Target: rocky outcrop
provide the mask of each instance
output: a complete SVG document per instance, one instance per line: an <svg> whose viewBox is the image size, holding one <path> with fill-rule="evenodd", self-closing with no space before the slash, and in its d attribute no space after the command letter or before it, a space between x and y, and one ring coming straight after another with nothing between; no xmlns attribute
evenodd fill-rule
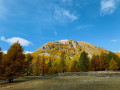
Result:
<svg viewBox="0 0 120 90"><path fill-rule="evenodd" d="M79 54L83 51L87 52L89 57L91 58L93 54L98 55L102 54L101 53L101 52L106 53L110 52L109 51L100 47L98 47L89 43L84 42L80 41L68 40L59 40L61 41L57 41L49 42L39 48L37 51L42 50L40 51L45 51L46 53L50 50L53 50L51 51L58 53L56 52L61 52L61 48L62 50L66 50L69 55L71 55L71 56L75 54L76 53L72 53L75 52L78 54Z"/></svg>

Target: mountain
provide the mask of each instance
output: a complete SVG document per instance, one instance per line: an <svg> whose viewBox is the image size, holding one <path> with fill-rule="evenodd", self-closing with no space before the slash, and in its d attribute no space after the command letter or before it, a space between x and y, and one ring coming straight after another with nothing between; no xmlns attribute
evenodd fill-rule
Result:
<svg viewBox="0 0 120 90"><path fill-rule="evenodd" d="M58 56L60 56L61 52L64 51L65 51L67 55L71 57L77 54L80 55L80 53L84 51L87 52L89 57L90 57L91 59L92 55L96 54L94 55L99 55L102 53L100 52L106 53L110 52L109 51L103 48L99 47L96 46L89 43L84 42L80 41L68 40L62 40L58 41L52 41L45 44L39 48L36 52L37 53L41 54L42 56L43 53L48 56L51 54Z"/></svg>
<svg viewBox="0 0 120 90"><path fill-rule="evenodd" d="M116 55L120 57L120 52L116 52Z"/></svg>

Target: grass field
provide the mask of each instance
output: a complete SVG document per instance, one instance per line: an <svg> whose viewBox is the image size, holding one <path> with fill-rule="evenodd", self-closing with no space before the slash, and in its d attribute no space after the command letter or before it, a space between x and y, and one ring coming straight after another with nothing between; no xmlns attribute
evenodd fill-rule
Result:
<svg viewBox="0 0 120 90"><path fill-rule="evenodd" d="M10 84L6 83L7 84L1 84L0 86L0 90L120 90L120 77L104 77L88 76L84 76L74 75L69 76L65 75L67 76L58 76L48 77L40 78L36 80L29 80L21 78L16 80L15 81L15 82Z"/></svg>

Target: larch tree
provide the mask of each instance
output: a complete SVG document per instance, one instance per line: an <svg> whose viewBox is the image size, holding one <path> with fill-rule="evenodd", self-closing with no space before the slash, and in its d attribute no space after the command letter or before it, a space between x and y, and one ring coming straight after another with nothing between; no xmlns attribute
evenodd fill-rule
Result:
<svg viewBox="0 0 120 90"><path fill-rule="evenodd" d="M49 72L47 73L51 74L52 72L52 59L50 54L48 64Z"/></svg>
<svg viewBox="0 0 120 90"><path fill-rule="evenodd" d="M39 76L41 73L41 59L39 55L38 54L34 60L33 67L33 73L35 76Z"/></svg>
<svg viewBox="0 0 120 90"><path fill-rule="evenodd" d="M0 73L1 79L8 80L10 84L12 81L13 83L13 80L15 77L22 76L26 73L26 70L28 65L26 61L25 60L25 55L23 53L23 49L19 42L17 42L13 44L10 48L7 53L7 55L5 55L1 63L2 66L1 67Z"/></svg>
<svg viewBox="0 0 120 90"><path fill-rule="evenodd" d="M61 58L60 65L63 73L64 73L66 68L65 57L65 52L62 52L60 58Z"/></svg>
<svg viewBox="0 0 120 90"><path fill-rule="evenodd" d="M42 65L42 76L44 76L45 72L45 59L43 54Z"/></svg>
<svg viewBox="0 0 120 90"><path fill-rule="evenodd" d="M78 67L80 67L80 71L88 71L89 69L89 58L86 56L88 55L84 50L81 54L79 61L80 62L80 66Z"/></svg>
<svg viewBox="0 0 120 90"><path fill-rule="evenodd" d="M90 70L94 71L98 71L99 69L99 58L95 55L93 55L91 60L90 69Z"/></svg>
<svg viewBox="0 0 120 90"><path fill-rule="evenodd" d="M101 70L102 71L106 69L106 64L107 66L106 61L106 54L102 52L99 58L99 70Z"/></svg>
<svg viewBox="0 0 120 90"><path fill-rule="evenodd" d="M113 52L109 52L106 56L106 60L108 64L109 64L113 57L114 60L115 58L114 57L114 53Z"/></svg>
<svg viewBox="0 0 120 90"><path fill-rule="evenodd" d="M27 54L26 57L26 59L28 63L27 76L30 76L31 75L33 70L32 69L32 64L33 56L29 54Z"/></svg>
<svg viewBox="0 0 120 90"><path fill-rule="evenodd" d="M42 59L41 67L42 71L42 75L43 77L45 73L44 69L45 71L45 58L43 54Z"/></svg>
<svg viewBox="0 0 120 90"><path fill-rule="evenodd" d="M80 58L77 53L76 53L73 58L71 65L71 70L72 72L76 72L81 71L79 69L80 63L79 62L79 58Z"/></svg>
<svg viewBox="0 0 120 90"><path fill-rule="evenodd" d="M1 51L1 47L0 49L0 64L1 64L3 53Z"/></svg>
<svg viewBox="0 0 120 90"><path fill-rule="evenodd" d="M112 52L109 52L106 57L107 63L109 65L107 65L109 69L109 67L110 62L113 58L117 63L120 71L120 57L116 54Z"/></svg>
<svg viewBox="0 0 120 90"><path fill-rule="evenodd" d="M1 47L0 50L0 73L2 68L1 67L2 63L1 65L3 54L1 51Z"/></svg>
<svg viewBox="0 0 120 90"><path fill-rule="evenodd" d="M66 62L65 60L66 68L66 72L70 72L71 70L71 59L67 54L66 57Z"/></svg>
<svg viewBox="0 0 120 90"><path fill-rule="evenodd" d="M112 57L112 61L111 59L109 66L109 70L116 71L114 70L118 70L118 68L119 68L117 63Z"/></svg>
<svg viewBox="0 0 120 90"><path fill-rule="evenodd" d="M74 72L79 72L79 64L77 60L74 60L72 63L71 67L71 71Z"/></svg>
<svg viewBox="0 0 120 90"><path fill-rule="evenodd" d="M52 64L52 70L51 68L52 74L57 74L59 71L59 65L58 61L53 61Z"/></svg>

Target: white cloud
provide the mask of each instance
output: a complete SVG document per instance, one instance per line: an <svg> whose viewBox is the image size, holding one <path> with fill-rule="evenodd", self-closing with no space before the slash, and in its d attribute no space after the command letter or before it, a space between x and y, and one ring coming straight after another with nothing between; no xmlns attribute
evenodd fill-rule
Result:
<svg viewBox="0 0 120 90"><path fill-rule="evenodd" d="M29 51L24 51L23 54L27 54L34 53ZM5 53L3 54L7 54L7 50L1 52Z"/></svg>
<svg viewBox="0 0 120 90"><path fill-rule="evenodd" d="M111 40L111 42L117 42L117 40Z"/></svg>
<svg viewBox="0 0 120 90"><path fill-rule="evenodd" d="M22 53L27 54L29 54L34 52L29 51L25 51Z"/></svg>
<svg viewBox="0 0 120 90"><path fill-rule="evenodd" d="M101 0L101 15L112 14L115 10L116 9L118 4L120 1L120 0Z"/></svg>
<svg viewBox="0 0 120 90"><path fill-rule="evenodd" d="M116 51L111 51L114 53L119 52L120 54L120 50Z"/></svg>
<svg viewBox="0 0 120 90"><path fill-rule="evenodd" d="M7 54L7 50L1 52L5 53L3 54Z"/></svg>
<svg viewBox="0 0 120 90"><path fill-rule="evenodd" d="M69 18L73 21L78 19L78 17L71 13L67 10L64 10L63 13L63 15L67 16Z"/></svg>
<svg viewBox="0 0 120 90"><path fill-rule="evenodd" d="M1 41L8 42L6 43L12 44L18 41L19 41L19 43L23 46L28 46L33 43L31 43L31 42L22 38L18 37L13 37L8 39L4 39L6 38L2 36L1 39Z"/></svg>
<svg viewBox="0 0 120 90"><path fill-rule="evenodd" d="M79 17L74 14L69 12L71 11L60 8L56 8L54 17L55 17L56 20L61 20L66 21L67 19L73 21L77 20L78 18Z"/></svg>

